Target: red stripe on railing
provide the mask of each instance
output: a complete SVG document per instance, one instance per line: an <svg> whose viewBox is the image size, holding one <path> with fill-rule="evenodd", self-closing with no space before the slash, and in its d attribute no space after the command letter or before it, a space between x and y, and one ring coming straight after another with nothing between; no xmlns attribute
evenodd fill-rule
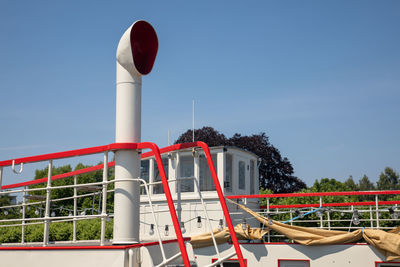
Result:
<svg viewBox="0 0 400 267"><path fill-rule="evenodd" d="M336 207L357 206L371 206L376 205L376 201L367 201L365 202L350 202L330 203L324 203L323 202L322 207ZM319 203L315 203L311 204L300 204L274 205L270 205L269 208L271 209L295 208L305 208L312 207L316 208L321 207ZM391 205L400 204L400 201L378 201L378 205ZM266 205L262 205L261 204L260 209L266 209L268 208Z"/></svg>
<svg viewBox="0 0 400 267"><path fill-rule="evenodd" d="M201 147L205 154L221 205L236 253L241 267L245 267L245 262L234 229L222 190L217 176L208 145L203 142L198 142L178 144L167 147L160 150L157 145L149 142L147 143L116 143L108 145L68 151L23 158L14 159L14 164L27 163L49 160L100 153L111 150L128 149L151 149L151 152L143 153L141 157L144 158L154 156L158 166L164 190L175 230L185 266L190 266L190 265L180 227L173 202L165 172L162 162L161 155L162 154L182 149L197 147ZM103 168L103 164L76 171L53 176L52 180L60 179L98 170ZM46 182L48 178L43 178L32 181L4 186L1 189L7 189ZM12 165L13 160L6 161L1 161L0 166L8 166Z"/></svg>
<svg viewBox="0 0 400 267"><path fill-rule="evenodd" d="M236 195L226 196L226 198L231 199L254 198L277 198L281 197L285 198L290 197L308 197L331 196L344 196L349 195L347 196L354 195L381 195L400 194L400 190L390 190L388 191L357 191L335 192L321 192L299 193L291 193L273 194L269 194L247 195Z"/></svg>
<svg viewBox="0 0 400 267"><path fill-rule="evenodd" d="M99 165L98 165L74 171L56 175L52 176L51 181L56 180L64 178L73 177L73 176L87 173L92 172L103 169L104 165L105 164L101 164ZM49 180L46 176L45 178L42 178L25 182L18 183L7 185L2 186L1 189L9 189L27 186L45 183ZM116 165L114 161L108 163L108 167L112 167Z"/></svg>
<svg viewBox="0 0 400 267"><path fill-rule="evenodd" d="M137 149L137 143L114 143L108 145L79 149L61 152L53 153L21 158L14 159L14 164L26 163L30 163L49 160L59 159L78 156L89 155L103 152L111 150L130 149ZM0 161L0 166L11 166L13 161L12 159L10 160Z"/></svg>

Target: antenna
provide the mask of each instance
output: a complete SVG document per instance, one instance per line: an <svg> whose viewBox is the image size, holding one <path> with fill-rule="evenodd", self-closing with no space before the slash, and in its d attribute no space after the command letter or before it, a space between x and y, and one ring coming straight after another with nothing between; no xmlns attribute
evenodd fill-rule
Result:
<svg viewBox="0 0 400 267"><path fill-rule="evenodd" d="M195 102L193 99L192 104L192 140L194 143L195 139L194 129L195 125L194 127L195 123Z"/></svg>

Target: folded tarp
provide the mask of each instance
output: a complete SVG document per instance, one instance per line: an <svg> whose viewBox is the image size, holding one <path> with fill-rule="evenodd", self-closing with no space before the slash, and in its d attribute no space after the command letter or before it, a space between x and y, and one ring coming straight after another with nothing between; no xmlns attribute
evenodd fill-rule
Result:
<svg viewBox="0 0 400 267"><path fill-rule="evenodd" d="M359 229L352 232L338 231L320 229L288 225L277 221L272 220L272 225L269 220L241 204L231 201L233 203L237 205L242 209L253 216L267 227L282 234L300 244L307 245L326 245L337 244L352 243L360 240L363 238L369 244L376 248L385 256L387 261L390 261L400 259L400 227L387 232L382 230L368 229Z"/></svg>
<svg viewBox="0 0 400 267"><path fill-rule="evenodd" d="M241 240L261 240L264 235L268 232L268 229L250 228L248 224L246 228L247 229L243 229L242 224L239 224L234 228L237 238ZM202 234L191 237L190 243L192 244L193 248L199 248L203 247L212 246L213 244L212 236L210 232ZM217 244L225 243L229 240L230 236L228 228L224 228L222 231L217 229L213 231L214 236Z"/></svg>

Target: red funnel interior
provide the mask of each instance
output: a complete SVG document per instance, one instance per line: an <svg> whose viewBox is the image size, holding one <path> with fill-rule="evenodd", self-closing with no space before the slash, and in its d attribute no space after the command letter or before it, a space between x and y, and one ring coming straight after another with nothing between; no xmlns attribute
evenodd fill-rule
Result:
<svg viewBox="0 0 400 267"><path fill-rule="evenodd" d="M158 48L158 39L156 33L154 29L148 22L144 21L137 21L132 27L130 35L131 46L134 64L139 73L143 75L150 73L153 67L157 52Z"/></svg>

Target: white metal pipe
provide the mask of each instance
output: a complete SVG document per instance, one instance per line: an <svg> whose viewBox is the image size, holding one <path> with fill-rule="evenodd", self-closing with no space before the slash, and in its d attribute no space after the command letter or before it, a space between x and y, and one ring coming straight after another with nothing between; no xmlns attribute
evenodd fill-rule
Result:
<svg viewBox="0 0 400 267"><path fill-rule="evenodd" d="M107 190L108 182L107 184L108 178L108 152L105 152L104 155L103 179L102 192L102 209L101 216L102 214L101 221L101 245L102 247L105 243L105 232L106 228L107 202Z"/></svg>
<svg viewBox="0 0 400 267"><path fill-rule="evenodd" d="M51 199L50 201L51 195L51 183L52 171L53 161L51 160L49 160L48 169L48 177L46 191L46 200L45 213L44 230L44 234L43 245L46 246L48 245L49 239L49 235L50 215L50 211Z"/></svg>
<svg viewBox="0 0 400 267"><path fill-rule="evenodd" d="M153 194L153 188L154 178L155 170L154 161L156 161L152 158L150 159L149 160L149 183L147 184L151 185L149 187L149 195L152 194Z"/></svg>
<svg viewBox="0 0 400 267"><path fill-rule="evenodd" d="M76 220L77 212L77 186L76 188L77 182L77 175L74 175L74 195L73 200L74 198L73 205L73 214L74 218L73 219L73 242L76 242L77 240L77 234L76 236L77 230L77 224Z"/></svg>
<svg viewBox="0 0 400 267"><path fill-rule="evenodd" d="M375 195L376 213L376 229L379 229L379 205L378 195Z"/></svg>
<svg viewBox="0 0 400 267"><path fill-rule="evenodd" d="M28 192L24 191L23 197L22 204L22 217L23 221L22 221L21 238L21 243L25 243L25 228L26 220L25 222L26 212L26 197L27 193ZM24 187L24 190L27 188L25 187Z"/></svg>
<svg viewBox="0 0 400 267"><path fill-rule="evenodd" d="M144 21L137 21L123 34L117 48L116 89L116 143L137 143L141 141L141 95L142 75L148 74L151 70L155 59L158 47L158 42L156 34L154 30L150 24ZM139 227L140 223L139 219L140 207L140 183L134 180L116 183L114 199L114 229L113 244L130 244L139 242ZM115 153L115 180L128 179L136 179L140 178L140 153L136 150L117 150Z"/></svg>

